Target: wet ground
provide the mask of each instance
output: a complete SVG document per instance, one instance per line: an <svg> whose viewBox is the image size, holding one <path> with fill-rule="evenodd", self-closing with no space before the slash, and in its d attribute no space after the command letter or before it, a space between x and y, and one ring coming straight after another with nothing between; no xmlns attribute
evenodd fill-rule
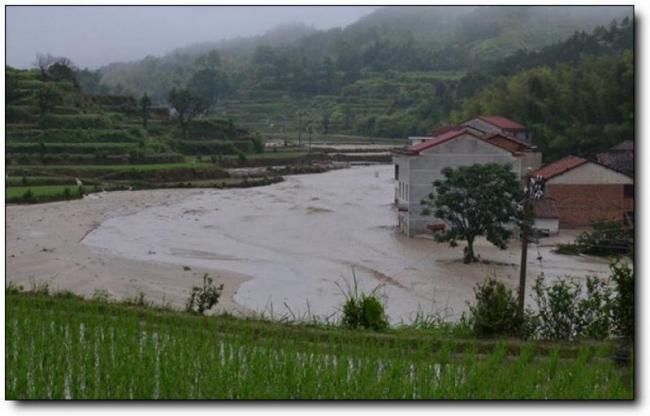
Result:
<svg viewBox="0 0 650 416"><path fill-rule="evenodd" d="M495 274L515 289L518 281L519 246L516 241L507 251L501 251L482 241L478 241L476 250L489 264L464 265L461 261L462 247L454 248L424 238L408 239L395 230L396 214L392 204L394 188L392 164L338 170L320 174L288 176L285 182L261 188L213 190L191 195L181 202L148 207L133 214L108 219L83 239L82 243L97 251L130 259L215 270L226 270L250 276L239 288L234 296L235 302L255 311L304 317L308 313L322 317L337 314L347 284L352 284L354 270L361 291L377 289L385 299L392 323L412 321L418 311L429 314L435 313L451 319L457 318L473 295L472 288L489 274ZM607 274L607 263L598 258L553 255L549 248L532 245L529 252L529 282L542 271L550 278L567 275Z"/></svg>

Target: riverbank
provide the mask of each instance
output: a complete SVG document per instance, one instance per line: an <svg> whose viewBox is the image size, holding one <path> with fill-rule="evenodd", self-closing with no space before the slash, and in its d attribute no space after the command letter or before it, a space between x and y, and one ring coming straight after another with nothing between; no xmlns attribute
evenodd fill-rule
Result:
<svg viewBox="0 0 650 416"><path fill-rule="evenodd" d="M53 287L89 296L97 289L106 289L116 298L132 297L141 290L153 302L170 302L176 307L183 308L191 287L200 283L201 274L207 271L226 286L220 310L299 316L336 317L344 295L341 290L356 275L361 290L369 291L379 286L392 323L411 322L418 313L457 319L473 298L473 287L491 274L514 289L518 283L519 244L514 240L506 251L499 250L483 240L476 242L476 250L485 263L466 265L461 262L462 250L424 238L409 239L396 232L394 207L391 203L394 191L391 165L380 165L337 170L319 174L287 176L283 182L263 187L240 189L179 189L102 193L89 196L82 200L38 205L7 207L7 279L29 287L29 279L50 280ZM569 275L584 279L586 275L609 276L607 260L583 256L565 256L552 253L552 247L531 245L529 249L528 280L531 285L541 272L550 280Z"/></svg>
<svg viewBox="0 0 650 416"><path fill-rule="evenodd" d="M6 207L6 259L7 281L29 288L34 284L47 283L54 290L70 290L82 296L90 297L97 291L105 291L115 299L125 299L133 297L143 291L147 300L160 304L167 304L178 309L183 308L190 288L200 284L203 273L209 273L224 284L224 293L219 305L223 310L236 311L246 311L233 301L234 293L246 277L237 273L198 267L185 268L181 265L173 266L152 260L136 260L100 252L81 243L84 237L110 218L132 215L144 209L155 206L161 207L177 203L202 193L199 189L174 189L168 190L125 191L92 194L79 200L32 205L14 205Z"/></svg>

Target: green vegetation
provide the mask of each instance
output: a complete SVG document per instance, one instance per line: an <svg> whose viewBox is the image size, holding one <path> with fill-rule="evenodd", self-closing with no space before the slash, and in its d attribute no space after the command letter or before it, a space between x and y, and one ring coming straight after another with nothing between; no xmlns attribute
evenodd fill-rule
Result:
<svg viewBox="0 0 650 416"><path fill-rule="evenodd" d="M47 287L23 294L10 285L6 297L6 398L11 399L199 399L203 398L240 399L562 399L633 399L632 369L615 367L610 358L613 351L612 344L575 343L555 345L531 342L445 339L426 331L393 331L383 334L326 327L283 324L223 316L211 317L153 309L136 300L133 305L108 303L103 295L89 302L66 292L48 296Z"/></svg>
<svg viewBox="0 0 650 416"><path fill-rule="evenodd" d="M68 186L60 185L48 185L44 186L25 186L7 187L5 194L6 202L11 203L28 203L47 202L59 200L63 200L81 198L83 195L79 187L72 185Z"/></svg>
<svg viewBox="0 0 650 416"><path fill-rule="evenodd" d="M584 232L576 238L575 243L562 243L557 245L555 252L562 254L571 254L569 255L586 254L607 257L623 255L632 253L633 249L634 237L633 228L625 225L619 221L603 221L592 224L592 229Z"/></svg>
<svg viewBox="0 0 650 416"><path fill-rule="evenodd" d="M503 115L531 126L540 147L552 159L568 153L585 156L608 147L612 141L632 137L633 71L628 55L633 53L633 29L631 9L599 7L588 10L547 6L541 7L514 7L383 7L345 28L320 32L301 26L284 27L261 37L189 46L159 58L149 57L137 62L112 64L98 71L95 84L87 85L90 91L109 90L122 94L127 92L138 98L148 92L155 103L163 104L172 87L182 85L211 104L207 114L230 119L239 125L266 133L314 132L393 137L428 134L434 126L473 116L479 112ZM603 113L602 103L612 103L609 112Z"/></svg>
<svg viewBox="0 0 650 416"><path fill-rule="evenodd" d="M7 189L6 202L31 203L78 198L82 196L76 186L78 180L90 185L85 191L155 188L167 186L193 186L197 182L202 186L252 186L276 182L280 178L223 181L230 178L224 167L254 166L267 163L298 164L308 160L305 153L292 148L265 156L263 143L259 137L235 126L231 121L211 118L184 119L180 131L166 109L152 107L146 96L138 102L129 96L94 95L81 91L77 78L86 76L88 72L78 71L67 59L41 55L38 70L24 71L6 68L8 89L6 139Z"/></svg>
<svg viewBox="0 0 650 416"><path fill-rule="evenodd" d="M191 312L196 312L199 314L203 314L204 312L209 310L217 304L223 290L223 284L217 286L217 285L213 283L213 279L206 273L203 277L203 287L196 286L192 288L186 307L186 311Z"/></svg>
<svg viewBox="0 0 650 416"><path fill-rule="evenodd" d="M584 283L570 277L562 278L547 282L542 274L536 279L531 296L536 306L528 309L521 315L511 289L507 288L504 283L494 278L489 278L475 287L475 303L470 305L469 317L463 317L463 321L470 327L474 335L482 337L505 336L518 336L525 339L559 340L619 338L623 343L629 343L633 338L634 315L633 311L634 273L630 265L618 260L611 263L611 279L605 280L592 276L587 276Z"/></svg>
<svg viewBox="0 0 650 416"><path fill-rule="evenodd" d="M580 61L558 65L553 68L542 66L522 72L508 78L500 78L463 104L463 110L453 116L455 120L467 119L479 114L505 114L529 127L532 131L535 142L549 161L571 154L594 158L596 154L617 144L625 138L632 139L634 131L634 61L632 51L627 50L615 55L595 58L585 56Z"/></svg>
<svg viewBox="0 0 650 416"><path fill-rule="evenodd" d="M478 257L474 254L473 243L478 236L485 236L488 241L501 249L505 249L511 233L505 225L517 221L522 217L516 202L523 199L519 181L509 165L491 164L476 165L462 166L456 169L446 168L442 170L444 180L436 180L433 184L433 192L420 202L424 207L422 214L427 216L433 214L450 225L434 235L437 241L448 242L452 247L456 247L458 241L466 241L467 245L464 249L464 263L478 262Z"/></svg>
<svg viewBox="0 0 650 416"><path fill-rule="evenodd" d="M343 315L342 322L343 326L351 329L362 328L380 331L387 329L389 325L382 300L377 293L378 287L369 294L363 293L359 293L357 279L353 269L353 281L352 285L346 282L348 291L344 293L346 299L343 305L342 314Z"/></svg>
<svg viewBox="0 0 650 416"><path fill-rule="evenodd" d="M476 286L474 290L475 296L475 303L470 306L468 323L475 335L479 337L498 336L515 336L522 335L522 331L523 317L520 316L518 309L517 301L511 289L507 288L502 282L491 277Z"/></svg>

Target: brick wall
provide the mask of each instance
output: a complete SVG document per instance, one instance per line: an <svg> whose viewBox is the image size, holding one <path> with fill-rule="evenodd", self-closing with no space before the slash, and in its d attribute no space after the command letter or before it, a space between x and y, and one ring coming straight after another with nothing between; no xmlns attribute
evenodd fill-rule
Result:
<svg viewBox="0 0 650 416"><path fill-rule="evenodd" d="M634 203L633 198L624 198L624 185L591 185L569 184L547 184L545 196L555 199L559 213L560 227L569 228L589 225L596 221L603 220L622 220L624 212L633 210Z"/></svg>

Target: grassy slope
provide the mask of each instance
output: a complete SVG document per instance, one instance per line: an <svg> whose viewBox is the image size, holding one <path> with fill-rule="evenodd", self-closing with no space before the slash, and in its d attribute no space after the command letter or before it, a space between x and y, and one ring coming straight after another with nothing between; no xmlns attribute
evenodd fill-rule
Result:
<svg viewBox="0 0 650 416"><path fill-rule="evenodd" d="M559 399L598 398L630 399L633 395L629 371L615 368L607 357L611 354L612 345L583 343L561 344L525 343L518 341L485 341L466 338L450 338L441 333L410 328L394 330L382 334L320 326L292 325L224 316L208 317L131 305L82 300L73 295L52 296L7 292L6 396L11 399L78 398L243 398L283 399L288 398L507 399L555 398Z"/></svg>
<svg viewBox="0 0 650 416"><path fill-rule="evenodd" d="M22 196L27 190L31 190L34 196L52 196L62 194L67 187L71 192L77 192L77 187L73 185L45 185L43 186L21 186L7 187L5 196L7 200L14 198Z"/></svg>

